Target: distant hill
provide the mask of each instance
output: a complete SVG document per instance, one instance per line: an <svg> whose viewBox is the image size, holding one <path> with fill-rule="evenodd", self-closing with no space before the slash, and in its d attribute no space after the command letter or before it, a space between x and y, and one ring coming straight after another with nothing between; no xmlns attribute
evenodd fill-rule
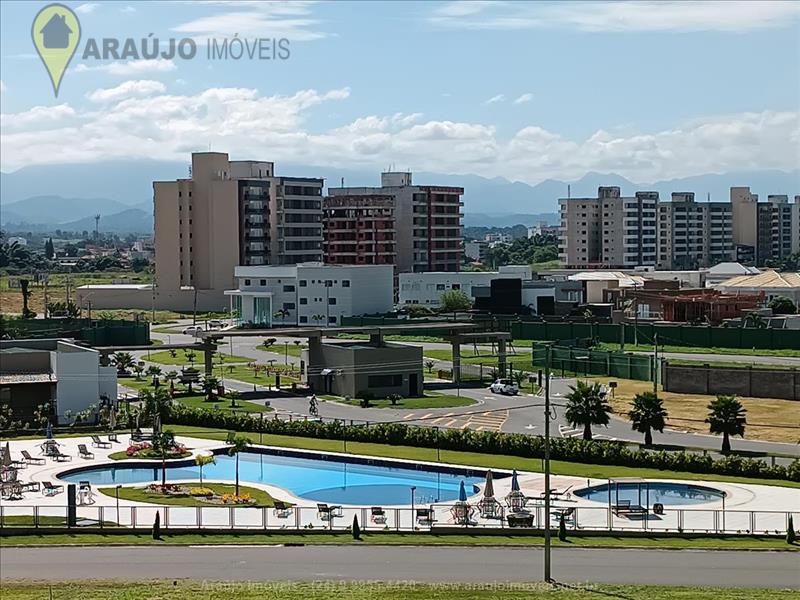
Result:
<svg viewBox="0 0 800 600"><path fill-rule="evenodd" d="M124 233L149 233L153 231L153 219L152 212L146 212L140 209L134 208L130 208L114 214L101 217L100 224L100 230L105 232ZM94 228L94 217L84 217L84 218L62 224L61 229L68 231L80 231L87 230L92 231Z"/></svg>
<svg viewBox="0 0 800 600"><path fill-rule="evenodd" d="M5 223L24 222L34 224L60 224L90 215L100 214L107 215L118 213L129 208L126 204L106 198L67 198L55 195L29 197L20 201L7 204L4 201L0 215L0 222ZM94 229L94 223L90 229Z"/></svg>

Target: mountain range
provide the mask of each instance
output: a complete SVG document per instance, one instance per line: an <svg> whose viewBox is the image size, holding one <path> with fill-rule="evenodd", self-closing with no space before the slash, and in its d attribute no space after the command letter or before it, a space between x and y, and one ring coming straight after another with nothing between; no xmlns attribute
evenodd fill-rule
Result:
<svg viewBox="0 0 800 600"><path fill-rule="evenodd" d="M7 229L42 231L57 229L76 231L94 230L94 215L101 214L100 227L104 231L145 233L152 231L152 181L188 177L188 163L145 160L66 165L29 166L10 173L0 173L0 223ZM557 222L557 199L565 197L594 197L599 186L618 185L625 196L641 190L658 191L662 199L669 199L672 191L694 191L698 200L728 200L730 186L748 186L763 199L769 194L800 194L800 171L755 170L718 174L710 174L646 183L635 183L617 174L590 172L575 181L548 179L533 185L500 177L488 178L470 174L458 175L423 172L413 173L414 184L464 187L465 225L508 226L519 223L530 224L538 221ZM363 171L285 164L277 164L277 175L300 175L324 178L329 186L377 186L381 182L378 171Z"/></svg>

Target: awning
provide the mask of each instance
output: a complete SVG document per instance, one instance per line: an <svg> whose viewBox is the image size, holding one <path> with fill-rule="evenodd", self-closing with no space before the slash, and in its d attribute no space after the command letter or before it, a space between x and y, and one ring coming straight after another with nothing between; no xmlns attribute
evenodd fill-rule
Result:
<svg viewBox="0 0 800 600"><path fill-rule="evenodd" d="M332 369L326 369L328 368L321 370L320 375L325 376L329 375L334 374L334 370Z"/></svg>

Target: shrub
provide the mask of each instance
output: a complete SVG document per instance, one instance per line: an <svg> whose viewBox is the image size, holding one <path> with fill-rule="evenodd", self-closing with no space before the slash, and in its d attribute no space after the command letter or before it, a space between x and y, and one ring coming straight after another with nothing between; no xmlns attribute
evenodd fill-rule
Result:
<svg viewBox="0 0 800 600"><path fill-rule="evenodd" d="M155 541L160 539L160 512L157 511L155 515L152 531L152 537Z"/></svg>
<svg viewBox="0 0 800 600"><path fill-rule="evenodd" d="M567 534L564 514L562 513L560 516L559 520L558 539L563 542L567 540Z"/></svg>
<svg viewBox="0 0 800 600"><path fill-rule="evenodd" d="M352 533L353 539L358 540L360 540L360 528L357 515L354 515L354 517L352 527Z"/></svg>
<svg viewBox="0 0 800 600"><path fill-rule="evenodd" d="M386 397L389 400L393 406L397 406L398 401L402 399L402 396L399 394L392 394Z"/></svg>
<svg viewBox="0 0 800 600"><path fill-rule="evenodd" d="M794 528L792 515L790 514L788 518L787 530L786 537L786 542L793 545L796 541L796 534Z"/></svg>
<svg viewBox="0 0 800 600"><path fill-rule="evenodd" d="M433 428L411 426L401 423L380 423L368 426L347 426L340 422L326 422L297 420L261 419L246 413L236 414L204 409L194 409L178 404L173 404L165 422L201 427L334 440L346 439L358 442L411 446L481 453L541 459L544 455L544 441L541 436L462 429L448 429L437 431ZM572 462L648 468L707 474L786 480L800 482L800 460L795 460L789 465L770 465L762 460L744 458L734 455L715 461L710 456L690 453L642 450L631 450L624 443L605 441L588 441L572 438L551 438L551 459Z"/></svg>

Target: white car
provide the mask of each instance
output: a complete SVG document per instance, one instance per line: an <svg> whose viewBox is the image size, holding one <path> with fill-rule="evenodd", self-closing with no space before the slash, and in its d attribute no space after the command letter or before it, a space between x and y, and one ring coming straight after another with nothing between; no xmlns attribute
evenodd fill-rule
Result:
<svg viewBox="0 0 800 600"><path fill-rule="evenodd" d="M190 326L183 329L182 332L185 335L190 335L196 337L198 337L203 330L203 328L195 325L196 326Z"/></svg>
<svg viewBox="0 0 800 600"><path fill-rule="evenodd" d="M490 385L490 392L497 393L505 395L517 395L519 391L518 387L514 384L512 380L508 379L499 379Z"/></svg>
<svg viewBox="0 0 800 600"><path fill-rule="evenodd" d="M209 328L214 329L220 328L218 329L224 328L226 324L223 320L216 319L212 319L207 322Z"/></svg>

